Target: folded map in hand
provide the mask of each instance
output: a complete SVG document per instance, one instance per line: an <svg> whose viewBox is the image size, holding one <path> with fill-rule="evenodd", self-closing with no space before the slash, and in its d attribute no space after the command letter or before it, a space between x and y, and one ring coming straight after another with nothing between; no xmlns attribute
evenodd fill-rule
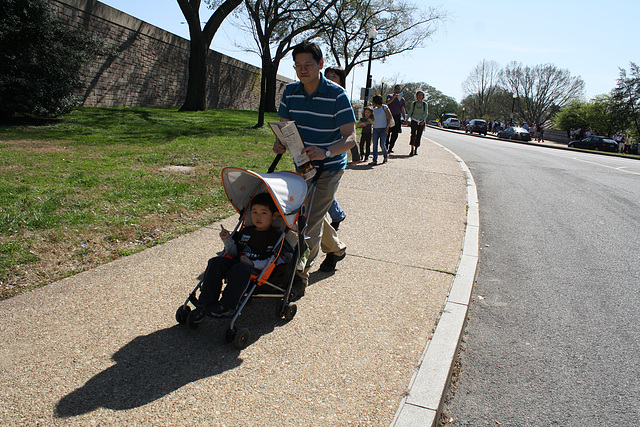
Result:
<svg viewBox="0 0 640 427"><path fill-rule="evenodd" d="M316 171L310 159L303 151L305 147L297 127L294 121L288 121L284 122L272 122L268 123L278 140L291 152L294 162L300 171L307 180L312 178L316 175Z"/></svg>

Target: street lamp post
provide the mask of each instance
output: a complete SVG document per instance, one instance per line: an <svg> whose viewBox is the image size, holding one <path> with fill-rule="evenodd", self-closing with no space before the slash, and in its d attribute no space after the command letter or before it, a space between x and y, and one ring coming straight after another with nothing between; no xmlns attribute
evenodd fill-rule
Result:
<svg viewBox="0 0 640 427"><path fill-rule="evenodd" d="M371 88L372 82L371 70L372 56L373 46L374 40L377 36L377 31L374 26L368 31L368 36L370 40L370 49L368 65L367 76L365 91L365 96L364 105L366 108L369 96L369 92Z"/></svg>
<svg viewBox="0 0 640 427"><path fill-rule="evenodd" d="M518 96L515 92L513 95L512 107L511 116L511 123L509 124L513 125L514 112L515 102L515 101L518 97Z"/></svg>
<svg viewBox="0 0 640 427"><path fill-rule="evenodd" d="M425 100L424 98L426 105L426 119L428 122L429 118L429 106L430 94L426 92L425 93Z"/></svg>

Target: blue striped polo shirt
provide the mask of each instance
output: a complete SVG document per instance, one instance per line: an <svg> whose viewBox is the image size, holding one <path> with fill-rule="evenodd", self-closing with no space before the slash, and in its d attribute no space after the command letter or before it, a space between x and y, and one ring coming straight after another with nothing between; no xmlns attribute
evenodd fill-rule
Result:
<svg viewBox="0 0 640 427"><path fill-rule="evenodd" d="M299 130L304 143L308 146L312 145L325 149L343 138L339 126L355 122L355 116L347 95L343 88L329 81L322 75L319 86L316 92L309 96L304 90L304 86L300 81L288 84L285 88L277 114L282 118L295 121ZM325 160L324 170L332 171L345 169L347 162L346 152L339 155L333 156Z"/></svg>

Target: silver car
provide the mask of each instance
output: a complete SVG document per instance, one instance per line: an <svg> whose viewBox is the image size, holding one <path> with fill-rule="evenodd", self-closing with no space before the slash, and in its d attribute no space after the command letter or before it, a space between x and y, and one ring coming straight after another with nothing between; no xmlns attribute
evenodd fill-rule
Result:
<svg viewBox="0 0 640 427"><path fill-rule="evenodd" d="M457 118L447 118L443 124L444 129L445 128L452 129L458 129L458 131L461 127L461 124Z"/></svg>

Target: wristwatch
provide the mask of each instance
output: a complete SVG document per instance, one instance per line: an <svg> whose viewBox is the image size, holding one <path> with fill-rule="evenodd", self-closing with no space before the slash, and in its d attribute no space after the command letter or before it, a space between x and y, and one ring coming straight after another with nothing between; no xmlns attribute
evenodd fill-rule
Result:
<svg viewBox="0 0 640 427"><path fill-rule="evenodd" d="M327 149L325 152L325 157L328 158L332 156L332 155L331 151Z"/></svg>

